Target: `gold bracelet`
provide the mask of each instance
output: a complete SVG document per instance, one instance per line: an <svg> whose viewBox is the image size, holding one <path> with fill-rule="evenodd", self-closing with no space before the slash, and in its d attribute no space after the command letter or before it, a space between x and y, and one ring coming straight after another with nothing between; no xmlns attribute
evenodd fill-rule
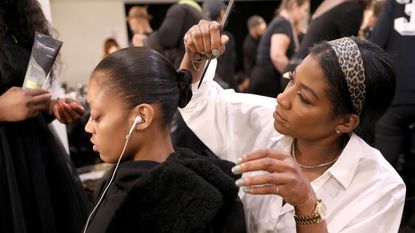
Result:
<svg viewBox="0 0 415 233"><path fill-rule="evenodd" d="M294 215L294 219L297 224L304 225L315 224L320 223L324 221L326 217L326 209L324 204L320 198L315 204L315 207L311 215L304 216L300 216Z"/></svg>

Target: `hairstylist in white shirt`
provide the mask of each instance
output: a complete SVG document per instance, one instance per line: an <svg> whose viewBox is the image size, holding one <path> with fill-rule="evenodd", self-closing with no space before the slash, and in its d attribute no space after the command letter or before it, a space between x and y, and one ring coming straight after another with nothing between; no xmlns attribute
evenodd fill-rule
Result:
<svg viewBox="0 0 415 233"><path fill-rule="evenodd" d="M240 196L244 203L248 230L253 233L269 232L298 233L328 232L333 233L360 233L365 232L398 233L405 197L405 185L397 173L383 157L379 151L366 144L358 135L371 127L383 113L392 100L395 83L395 74L389 58L382 50L370 43L353 38L343 38L333 41L319 43L312 48L309 56L290 74L286 75L290 80L288 87L275 99L253 95L236 93L231 90L224 90L216 83L212 81L215 65L213 60L200 89L196 89L206 60L206 54L213 54L217 56L223 52L227 37L220 35L220 25L214 22L202 21L187 31L184 40L186 51L181 67L192 71L194 84L192 101L181 112L188 125L209 148L220 157L239 163L232 171L244 174L235 184L241 187Z"/></svg>

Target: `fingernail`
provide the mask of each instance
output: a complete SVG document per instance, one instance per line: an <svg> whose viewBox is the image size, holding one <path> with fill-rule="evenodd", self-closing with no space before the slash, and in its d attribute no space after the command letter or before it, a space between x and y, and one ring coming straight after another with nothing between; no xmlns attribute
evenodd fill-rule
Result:
<svg viewBox="0 0 415 233"><path fill-rule="evenodd" d="M232 173L236 175L238 175L242 173L241 170L241 166L239 165L237 165L232 168Z"/></svg>
<svg viewBox="0 0 415 233"><path fill-rule="evenodd" d="M236 186L240 187L244 185L245 181L242 177L241 179L236 180L235 183Z"/></svg>
<svg viewBox="0 0 415 233"><path fill-rule="evenodd" d="M250 193L250 189L246 187L244 187L243 190L243 192L248 193Z"/></svg>
<svg viewBox="0 0 415 233"><path fill-rule="evenodd" d="M215 57L219 56L220 53L218 49L213 49L212 51L212 55Z"/></svg>
<svg viewBox="0 0 415 233"><path fill-rule="evenodd" d="M238 165L242 163L243 161L243 157L241 157L237 159L236 164Z"/></svg>

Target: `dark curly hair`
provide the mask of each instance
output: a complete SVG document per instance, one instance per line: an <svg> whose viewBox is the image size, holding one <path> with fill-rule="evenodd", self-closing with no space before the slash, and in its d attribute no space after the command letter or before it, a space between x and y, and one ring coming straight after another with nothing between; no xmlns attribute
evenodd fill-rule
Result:
<svg viewBox="0 0 415 233"><path fill-rule="evenodd" d="M0 77L3 79L8 79L10 70L6 70L6 65L13 67L15 67L15 65L10 57L10 53L9 48L4 44L6 34L12 35L18 41L20 45L29 50L31 49L34 39L35 31L48 35L51 35L50 27L46 18L43 13L37 0L2 0L0 3Z"/></svg>

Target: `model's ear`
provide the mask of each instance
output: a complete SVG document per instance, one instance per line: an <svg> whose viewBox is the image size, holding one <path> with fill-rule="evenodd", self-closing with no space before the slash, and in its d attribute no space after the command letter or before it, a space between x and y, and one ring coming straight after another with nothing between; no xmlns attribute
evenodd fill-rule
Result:
<svg viewBox="0 0 415 233"><path fill-rule="evenodd" d="M144 130L148 128L154 121L155 112L154 107L148 104L140 104L135 107L130 115L131 115L132 121L138 116L141 118L141 122L137 124L136 123L135 130Z"/></svg>
<svg viewBox="0 0 415 233"><path fill-rule="evenodd" d="M349 133L351 132L359 125L360 121L360 117L356 114L349 114L340 119L340 121L335 127L335 131L338 133Z"/></svg>

